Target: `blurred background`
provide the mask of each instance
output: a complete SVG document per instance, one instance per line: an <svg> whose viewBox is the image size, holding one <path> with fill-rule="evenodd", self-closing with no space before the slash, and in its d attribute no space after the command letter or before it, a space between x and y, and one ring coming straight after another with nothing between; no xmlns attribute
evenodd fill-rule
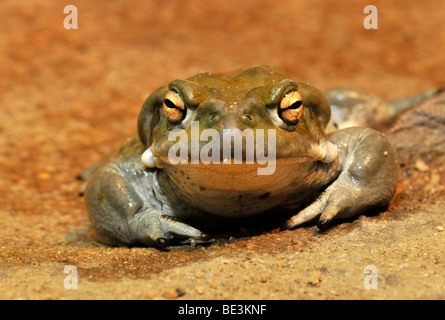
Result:
<svg viewBox="0 0 445 320"><path fill-rule="evenodd" d="M185 78L202 71L224 72L257 64L282 66L294 80L308 82L321 89L339 85L355 86L375 93L385 98L393 98L413 94L445 83L445 4L443 0L415 1L384 0L371 2L378 9L378 30L365 29L363 23L367 15L363 12L369 1L297 0L249 0L197 1L128 0L86 1L1 0L0 5L0 129L4 133L0 138L4 159L11 172L34 174L52 168L48 157L56 157L57 167L63 172L73 168L78 171L83 166L100 158L134 130L139 107L152 90L176 78ZM73 4L78 10L78 29L64 29L64 20L67 16L63 8ZM18 161L9 161L17 157L28 164L32 157L33 167L19 165ZM10 148L11 144L22 149L20 155Z"/></svg>
<svg viewBox="0 0 445 320"><path fill-rule="evenodd" d="M282 66L294 80L308 82L321 89L338 85L353 85L389 98L412 94L425 89L444 84L445 74L445 4L442 0L416 1L345 1L313 0L299 1L285 0L278 2L273 0L173 1L152 0L104 1L31 1L1 0L0 5L0 104L3 130L12 135L8 139L24 138L17 130L39 125L46 132L56 129L59 138L64 138L69 126L74 132L89 131L80 139L91 140L130 133L134 128L134 120L145 97L154 89L176 78L184 78L201 71L222 72L258 64ZM363 11L367 4L373 4L378 10L378 30L364 29L363 22L367 15ZM64 28L64 7L68 5L75 5L78 11L78 30Z"/></svg>
<svg viewBox="0 0 445 320"><path fill-rule="evenodd" d="M76 131L88 131L82 139L91 140L113 127L105 136L128 134L134 129L134 120L145 97L154 89L176 78L184 78L201 71L222 72L258 64L282 66L294 80L308 82L321 89L338 85L353 85L389 98L412 94L425 89L444 84L445 74L445 4L442 0L416 1L344 1L314 0L300 1L284 0L279 2L271 0L177 1L148 0L109 1L14 1L2 0L0 4L0 107L3 115L2 127L14 130L39 124L45 130L64 128L57 136L66 134L67 126ZM366 16L363 10L367 4L373 4L378 10L378 30L366 30L362 24ZM67 15L63 12L65 5L75 5L78 11L78 29L65 30L63 23Z"/></svg>

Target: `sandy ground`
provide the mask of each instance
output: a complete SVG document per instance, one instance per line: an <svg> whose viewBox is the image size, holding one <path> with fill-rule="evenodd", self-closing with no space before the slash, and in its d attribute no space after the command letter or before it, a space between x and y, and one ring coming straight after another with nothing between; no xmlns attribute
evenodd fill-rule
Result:
<svg viewBox="0 0 445 320"><path fill-rule="evenodd" d="M365 1L248 1L84 1L2 0L0 7L0 299L445 299L444 221L445 215L445 139L444 94L405 113L387 134L401 156L401 176L397 195L385 212L335 225L324 234L314 235L314 226L287 231L271 230L254 234L247 230L215 240L209 245L194 248L179 246L163 251L152 248L113 248L96 243L91 238L83 201L76 193L81 183L75 178L83 169L103 157L135 130L136 118L143 101L152 90L176 78L184 78L201 71L221 72L256 64L283 66L293 79L309 82L322 90L337 85L353 85L388 98L406 96L445 84L445 6L442 0L418 1L372 1L379 11L378 30L366 30L363 25ZM77 6L79 21L77 30L65 30L63 8L69 4ZM78 289L65 289L72 274L64 270L68 265L77 267ZM368 269L377 277L377 289L366 289Z"/></svg>

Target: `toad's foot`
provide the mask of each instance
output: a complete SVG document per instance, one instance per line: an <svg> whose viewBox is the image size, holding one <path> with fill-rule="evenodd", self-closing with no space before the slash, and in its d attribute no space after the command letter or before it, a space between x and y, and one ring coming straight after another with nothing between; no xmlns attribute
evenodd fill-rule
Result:
<svg viewBox="0 0 445 320"><path fill-rule="evenodd" d="M208 240L209 236L205 233L178 220L176 218L165 215L151 208L147 208L134 216L129 223L129 224L139 241L147 245L151 245L155 244L160 247L165 247L171 240L188 238L193 247L197 240Z"/></svg>
<svg viewBox="0 0 445 320"><path fill-rule="evenodd" d="M326 230L331 220L353 217L371 208L386 206L392 198L396 190L398 179L398 164L396 152L388 142L384 135L371 129L361 128L348 128L334 133L331 138L339 150L339 161L342 167L340 174L313 203L286 222L283 227L287 229L293 228L316 218L320 216L317 226L320 231Z"/></svg>
<svg viewBox="0 0 445 320"><path fill-rule="evenodd" d="M90 219L94 229L97 240L105 243L117 245L135 245L142 244L163 247L173 240L189 239L192 246L198 240L208 240L209 236L197 229L175 218L160 212L151 204L142 192L138 192L138 186L143 185L147 186L153 184L149 175L142 174L140 170L132 170L131 168L141 169L131 159L126 162L126 158L122 158L114 162L111 162L96 172L89 182L85 198Z"/></svg>

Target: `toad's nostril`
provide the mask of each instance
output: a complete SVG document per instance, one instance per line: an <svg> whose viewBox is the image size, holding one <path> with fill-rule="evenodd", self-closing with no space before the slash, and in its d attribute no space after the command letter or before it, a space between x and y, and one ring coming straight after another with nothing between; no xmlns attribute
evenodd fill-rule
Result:
<svg viewBox="0 0 445 320"><path fill-rule="evenodd" d="M265 112L266 112L264 104L257 99L249 98L242 103L237 109L237 113L239 117L243 124L249 127L254 127L258 126L264 116Z"/></svg>
<svg viewBox="0 0 445 320"><path fill-rule="evenodd" d="M219 125L220 122L224 114L224 106L223 102L214 99L210 99L210 100L202 104L196 111L197 114L195 119L198 121L202 121L205 127L210 128Z"/></svg>
<svg viewBox="0 0 445 320"><path fill-rule="evenodd" d="M248 113L243 113L241 116L241 120L243 124L249 127L255 127L257 124L257 115L250 112Z"/></svg>

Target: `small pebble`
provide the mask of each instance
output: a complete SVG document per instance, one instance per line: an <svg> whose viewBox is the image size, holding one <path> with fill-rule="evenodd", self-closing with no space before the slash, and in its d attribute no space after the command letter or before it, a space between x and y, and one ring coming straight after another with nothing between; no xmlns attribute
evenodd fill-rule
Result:
<svg viewBox="0 0 445 320"><path fill-rule="evenodd" d="M205 291L205 287L203 286L200 286L196 287L195 291L200 295L202 295Z"/></svg>
<svg viewBox="0 0 445 320"><path fill-rule="evenodd" d="M168 299L175 299L179 297L184 295L185 293L185 291L183 289L179 288L166 288L168 289L164 289L163 292L164 297Z"/></svg>
<svg viewBox="0 0 445 320"><path fill-rule="evenodd" d="M442 226L437 226L437 231L439 231L440 232L444 230L444 227Z"/></svg>
<svg viewBox="0 0 445 320"><path fill-rule="evenodd" d="M421 159L417 159L415 163L415 167L420 171L425 172L429 170L429 166L423 161Z"/></svg>
<svg viewBox="0 0 445 320"><path fill-rule="evenodd" d="M322 275L320 271L316 271L312 273L310 280L310 284L314 285L314 286L318 285L321 281L322 279Z"/></svg>
<svg viewBox="0 0 445 320"><path fill-rule="evenodd" d="M145 294L145 298L151 300L155 298L157 294L157 293L154 289L150 289L148 290L147 290Z"/></svg>
<svg viewBox="0 0 445 320"><path fill-rule="evenodd" d="M197 270L195 273L195 277L198 279L202 279L204 277L204 273L200 270Z"/></svg>
<svg viewBox="0 0 445 320"><path fill-rule="evenodd" d="M263 275L259 277L259 280L263 283L264 283L268 281L268 277L264 275Z"/></svg>

